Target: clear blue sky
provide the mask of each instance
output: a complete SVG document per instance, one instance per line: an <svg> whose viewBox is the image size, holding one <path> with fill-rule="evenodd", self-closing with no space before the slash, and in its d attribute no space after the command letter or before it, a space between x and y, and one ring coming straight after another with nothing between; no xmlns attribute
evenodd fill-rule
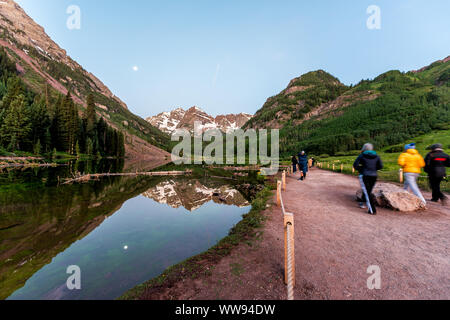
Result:
<svg viewBox="0 0 450 320"><path fill-rule="evenodd" d="M190 107L195 105L214 115L226 113L255 112L262 106L266 99L284 89L291 79L312 70L325 69L346 84L356 83L363 79L371 78L391 69L406 71L419 68L450 55L450 0L369 0L267 1L163 0L159 1L143 0L120 1L114 0L18 0L18 2L33 19L44 27L50 36L87 70L99 77L114 93L125 101L133 112L145 117L177 107ZM381 30L369 30L366 26L368 5L377 4L381 9ZM66 29L67 7L74 4L81 8L81 30ZM134 72L133 66L140 69Z"/></svg>

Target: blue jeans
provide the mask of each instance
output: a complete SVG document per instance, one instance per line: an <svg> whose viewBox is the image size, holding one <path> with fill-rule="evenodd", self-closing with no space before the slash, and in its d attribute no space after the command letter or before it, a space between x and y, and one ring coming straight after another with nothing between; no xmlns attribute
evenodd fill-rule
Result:
<svg viewBox="0 0 450 320"><path fill-rule="evenodd" d="M416 173L404 173L405 181L404 188L407 192L409 188L422 202L426 204L426 201L423 196L417 184L417 179L420 175Z"/></svg>

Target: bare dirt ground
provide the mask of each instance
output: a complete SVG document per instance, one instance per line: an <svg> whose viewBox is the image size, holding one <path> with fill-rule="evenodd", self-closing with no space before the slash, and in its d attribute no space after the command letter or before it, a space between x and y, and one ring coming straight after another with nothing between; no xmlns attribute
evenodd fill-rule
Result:
<svg viewBox="0 0 450 320"><path fill-rule="evenodd" d="M368 215L365 210L360 209L354 199L355 193L359 186L358 180L354 177L313 169L305 182L298 181L293 177L289 177L287 190L283 195L286 211L295 213L296 278L295 299L450 299L450 208L430 203L427 211L412 213L402 213L380 208L377 216ZM262 235L252 246L243 243L229 256L221 260L214 268L211 275L195 280L181 281L160 293L159 299L238 299L286 299L286 288L283 282L284 270L284 252L283 221L280 209L274 206L266 212L268 216ZM371 290L367 289L367 268L372 265L381 267L381 290ZM431 197L425 193L426 199Z"/></svg>

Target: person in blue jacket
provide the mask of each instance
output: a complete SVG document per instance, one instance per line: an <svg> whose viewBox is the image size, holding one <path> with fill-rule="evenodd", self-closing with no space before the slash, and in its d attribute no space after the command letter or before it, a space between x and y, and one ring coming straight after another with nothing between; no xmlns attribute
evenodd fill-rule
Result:
<svg viewBox="0 0 450 320"><path fill-rule="evenodd" d="M302 175L300 179L298 180L305 180L309 169L308 168L308 157L305 152L306 151L301 151L303 152L299 153L298 158L300 171L302 172Z"/></svg>

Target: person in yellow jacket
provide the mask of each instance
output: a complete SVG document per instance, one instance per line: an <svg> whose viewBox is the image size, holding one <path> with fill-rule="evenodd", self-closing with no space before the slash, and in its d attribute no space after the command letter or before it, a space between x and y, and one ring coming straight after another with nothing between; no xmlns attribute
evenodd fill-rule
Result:
<svg viewBox="0 0 450 320"><path fill-rule="evenodd" d="M423 158L416 149L416 144L412 143L405 146L405 152L401 154L398 160L398 164L403 168L405 180L404 189L406 190L410 189L426 206L426 201L423 196L417 184L417 180L422 170L425 166L425 162Z"/></svg>

